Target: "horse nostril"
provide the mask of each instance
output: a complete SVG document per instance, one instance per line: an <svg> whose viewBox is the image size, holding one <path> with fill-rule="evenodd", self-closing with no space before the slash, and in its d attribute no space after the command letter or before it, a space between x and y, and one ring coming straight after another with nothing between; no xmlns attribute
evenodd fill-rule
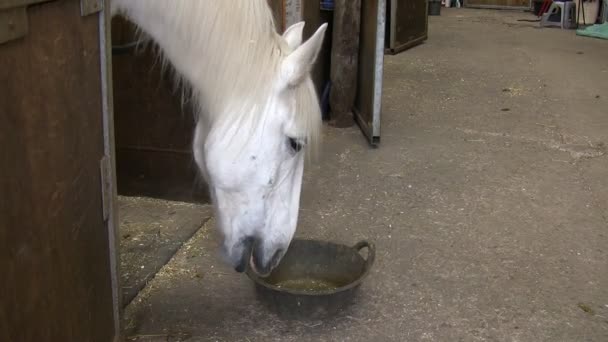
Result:
<svg viewBox="0 0 608 342"><path fill-rule="evenodd" d="M254 243L254 238L252 237L248 237L244 239L243 239L242 243L243 247L243 251L240 259L238 264L235 267L235 271L240 273L244 272L247 267L248 264L251 256Z"/></svg>

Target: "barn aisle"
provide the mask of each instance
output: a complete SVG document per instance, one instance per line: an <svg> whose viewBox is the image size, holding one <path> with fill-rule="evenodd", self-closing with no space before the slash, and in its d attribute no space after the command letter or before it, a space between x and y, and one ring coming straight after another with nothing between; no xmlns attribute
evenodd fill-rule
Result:
<svg viewBox="0 0 608 342"><path fill-rule="evenodd" d="M245 275L235 273L219 260L213 220L206 221L126 308L124 325L129 341L561 341L608 341L608 161L605 144L608 140L608 49L605 41L574 36L573 31L536 28L537 24L518 20L534 18L530 13L463 9L442 9L441 17L430 17L428 42L385 60L382 141L379 149L370 149L358 129L325 129L322 160L306 169L299 235L353 244L361 239L375 240L377 251L375 268L363 285L355 305L334 318L322 321L287 321L279 319L256 300L252 284Z"/></svg>

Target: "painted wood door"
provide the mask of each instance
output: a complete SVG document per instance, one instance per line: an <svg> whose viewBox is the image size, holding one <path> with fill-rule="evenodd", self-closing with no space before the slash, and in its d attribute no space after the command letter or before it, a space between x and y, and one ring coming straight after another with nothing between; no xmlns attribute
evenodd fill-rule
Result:
<svg viewBox="0 0 608 342"><path fill-rule="evenodd" d="M2 273L0 284L0 341L12 342L71 341L115 341L118 337L118 302L114 242L113 179L111 99L107 96L112 84L107 72L106 37L107 14L101 10L104 1L65 0L48 2L11 0L0 2L0 23L18 33L0 44L0 201L0 269ZM25 9L19 4L34 3ZM26 17L25 28L21 25Z"/></svg>

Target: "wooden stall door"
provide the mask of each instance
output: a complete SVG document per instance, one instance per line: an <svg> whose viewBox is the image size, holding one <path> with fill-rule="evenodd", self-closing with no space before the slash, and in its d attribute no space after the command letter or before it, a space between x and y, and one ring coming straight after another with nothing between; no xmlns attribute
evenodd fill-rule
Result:
<svg viewBox="0 0 608 342"><path fill-rule="evenodd" d="M106 14L96 11L89 15L81 15L81 0L63 0L34 4L27 9L27 35L0 44L0 210L0 342L55 342L113 341L118 334L113 277L111 235L102 205L102 185L100 163L104 156L104 110L109 103L102 94L102 63L100 40ZM7 8L25 1L0 1L0 21L9 17ZM16 28L14 20L8 27Z"/></svg>
<svg viewBox="0 0 608 342"><path fill-rule="evenodd" d="M380 123L384 49L385 33L386 11L386 0L362 0L361 5L361 20L357 93L354 111L355 119L368 139L372 146L376 146L380 141Z"/></svg>
<svg viewBox="0 0 608 342"><path fill-rule="evenodd" d="M387 3L386 47L387 53L394 54L420 44L427 39L428 33L428 17L427 10L428 8L426 0L388 0Z"/></svg>

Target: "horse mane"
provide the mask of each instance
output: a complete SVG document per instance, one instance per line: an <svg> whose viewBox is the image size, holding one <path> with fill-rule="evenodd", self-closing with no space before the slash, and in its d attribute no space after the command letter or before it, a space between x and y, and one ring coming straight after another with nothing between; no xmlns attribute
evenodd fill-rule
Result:
<svg viewBox="0 0 608 342"><path fill-rule="evenodd" d="M226 120L247 128L265 119L255 115L264 107L273 89L281 60L292 51L276 31L274 18L266 0L223 1L191 0L123 0L122 14L139 26L140 32L157 46L158 54L164 67L169 64L175 71L176 84L183 86L197 108L197 120L205 120L211 124ZM292 108L300 135L308 139L310 145L316 145L319 136L321 117L316 90L308 77L304 82L287 90L293 101Z"/></svg>

